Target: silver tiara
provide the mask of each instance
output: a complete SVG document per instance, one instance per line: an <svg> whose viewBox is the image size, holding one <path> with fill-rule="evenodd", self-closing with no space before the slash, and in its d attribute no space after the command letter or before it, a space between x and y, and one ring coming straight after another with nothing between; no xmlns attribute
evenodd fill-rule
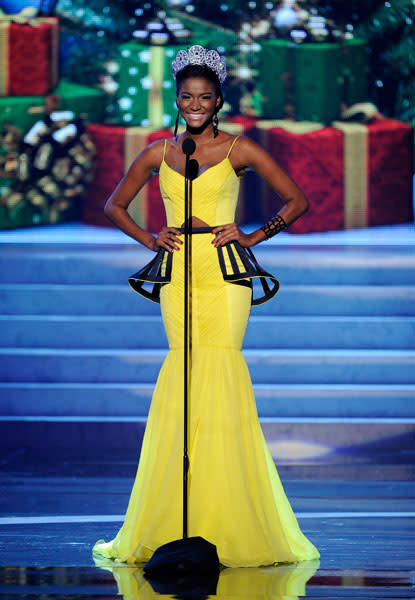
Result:
<svg viewBox="0 0 415 600"><path fill-rule="evenodd" d="M206 65L216 73L221 84L223 83L227 76L225 58L220 56L218 52L214 50L208 50L199 45L195 45L186 50L179 50L172 64L172 71L174 79L176 79L176 74L188 65Z"/></svg>

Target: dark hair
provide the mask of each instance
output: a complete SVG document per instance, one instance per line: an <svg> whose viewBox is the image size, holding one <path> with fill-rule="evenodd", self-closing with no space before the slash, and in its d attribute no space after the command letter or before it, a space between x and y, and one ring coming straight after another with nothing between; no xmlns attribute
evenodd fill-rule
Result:
<svg viewBox="0 0 415 600"><path fill-rule="evenodd" d="M182 83L189 78L202 78L214 84L216 96L221 99L219 104L215 112L218 112L223 107L224 99L222 89L217 75L212 69L205 65L191 64L193 65L188 65L178 72L176 76L176 95L178 95Z"/></svg>

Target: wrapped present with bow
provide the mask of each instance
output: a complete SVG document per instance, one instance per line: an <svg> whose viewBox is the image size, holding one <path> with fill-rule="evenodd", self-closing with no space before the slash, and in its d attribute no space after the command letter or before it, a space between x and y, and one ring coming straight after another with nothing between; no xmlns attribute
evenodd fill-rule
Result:
<svg viewBox="0 0 415 600"><path fill-rule="evenodd" d="M367 77L368 73L367 45L364 39L355 38L329 43L298 43L281 39L261 40L260 71L261 90L263 98L263 115L269 119L293 119L299 121L313 121L328 124L340 114L342 104L349 105L366 100L368 91Z"/></svg>
<svg viewBox="0 0 415 600"><path fill-rule="evenodd" d="M88 132L96 148L96 164L94 181L88 186L86 198L82 208L82 220L91 224L103 226L112 226L111 222L105 216L103 211L105 203L137 155L149 144L159 139L167 138L172 136L171 130L165 129L155 131L150 128L142 127L127 127L103 124L91 124L88 128ZM159 190L158 175L154 175L142 190L137 194L128 207L128 211L133 220L140 226L152 232L158 232L166 224L166 220L163 202Z"/></svg>
<svg viewBox="0 0 415 600"><path fill-rule="evenodd" d="M39 96L48 94L58 82L59 22L56 17L36 17L37 10L29 7L16 14L5 14L0 8L0 96Z"/></svg>
<svg viewBox="0 0 415 600"><path fill-rule="evenodd" d="M338 121L329 126L310 122L276 121L264 121L257 123L257 136L264 146L282 167L296 182L306 195L310 203L309 210L288 228L291 233L302 233L367 227L408 222L412 221L412 171L411 167L412 129L408 124L391 119L377 118L366 124ZM267 219L283 205L274 191L264 184L262 188L262 202Z"/></svg>

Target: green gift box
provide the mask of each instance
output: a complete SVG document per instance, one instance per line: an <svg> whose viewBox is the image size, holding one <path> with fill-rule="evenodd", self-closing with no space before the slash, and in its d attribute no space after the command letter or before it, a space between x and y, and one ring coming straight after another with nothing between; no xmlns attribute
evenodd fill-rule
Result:
<svg viewBox="0 0 415 600"><path fill-rule="evenodd" d="M103 91L95 88L64 81L61 81L54 89L52 93L59 97L58 110L71 110L78 116L83 118L88 122L102 122L106 117L107 96ZM3 129L4 122L8 122L17 128L23 133L27 132L33 125L45 115L44 104L45 106L45 96L14 96L12 97L0 97L0 133Z"/></svg>
<svg viewBox="0 0 415 600"><path fill-rule="evenodd" d="M149 46L132 41L121 45L119 51L119 76L117 94L117 98L122 124L149 127L156 129L172 125L177 114L175 84L171 74L171 63L178 50L187 48L184 46Z"/></svg>
<svg viewBox="0 0 415 600"><path fill-rule="evenodd" d="M59 106L59 110L72 110L77 117L81 117L86 123L97 122L103 122L107 117L107 110L108 98L107 94L103 91L94 87L82 85L66 81L61 81L53 91L53 94L57 94L60 98Z"/></svg>
<svg viewBox="0 0 415 600"><path fill-rule="evenodd" d="M264 40L261 44L260 73L261 89L263 96L263 115L268 118L293 118L299 121L305 120L328 123L339 117L342 103L348 105L367 100L367 78L368 68L367 63L366 42L362 39L356 38L337 43L308 43L298 44L284 40Z"/></svg>

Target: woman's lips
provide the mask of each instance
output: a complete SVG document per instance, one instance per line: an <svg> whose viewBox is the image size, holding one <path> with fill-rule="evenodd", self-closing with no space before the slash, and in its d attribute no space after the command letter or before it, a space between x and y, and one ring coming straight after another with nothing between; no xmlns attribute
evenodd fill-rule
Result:
<svg viewBox="0 0 415 600"><path fill-rule="evenodd" d="M202 119L205 116L202 114L194 114L188 113L187 116L190 120L198 121Z"/></svg>

